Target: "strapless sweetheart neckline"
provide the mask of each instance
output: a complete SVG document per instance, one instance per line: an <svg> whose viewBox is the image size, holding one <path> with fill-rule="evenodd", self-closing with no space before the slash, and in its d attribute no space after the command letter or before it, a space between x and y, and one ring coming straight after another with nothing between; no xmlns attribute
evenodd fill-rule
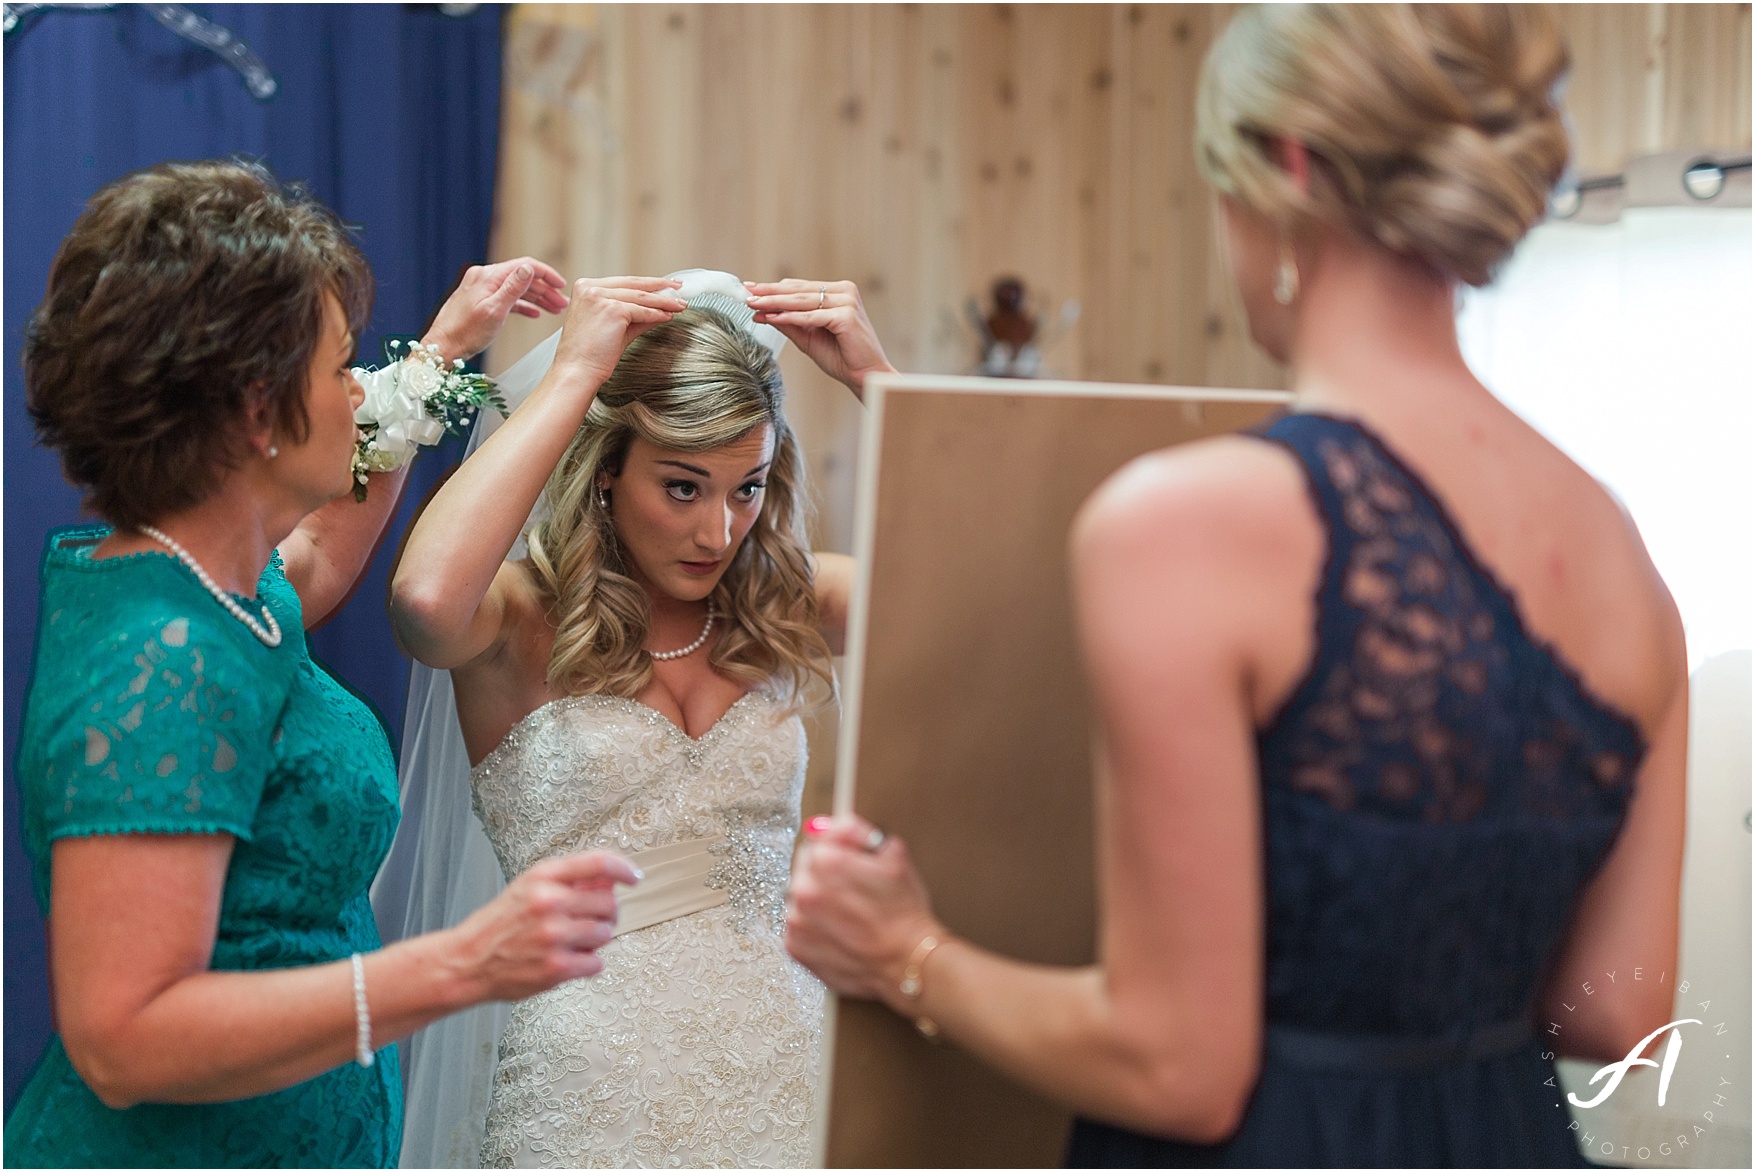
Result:
<svg viewBox="0 0 1755 1172"><path fill-rule="evenodd" d="M590 703L619 703L630 706L654 725L661 724L697 751L708 742L751 697L767 695L759 689L752 689L741 694L699 737L692 736L659 710L634 698L602 693L564 696L546 702L520 718L482 759L471 767L472 774L491 764L514 739L515 735L550 710L558 707Z"/></svg>

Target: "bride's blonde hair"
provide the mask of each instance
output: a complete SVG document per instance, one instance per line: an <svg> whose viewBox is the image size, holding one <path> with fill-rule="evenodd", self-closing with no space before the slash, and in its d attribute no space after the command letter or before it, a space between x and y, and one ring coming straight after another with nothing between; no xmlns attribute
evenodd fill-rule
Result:
<svg viewBox="0 0 1755 1172"><path fill-rule="evenodd" d="M773 428L774 448L760 513L711 597L726 626L709 659L715 669L756 686L771 681L782 697L798 705L813 679L830 685L830 652L817 627L818 614L806 537L810 505L804 460L782 410L784 389L775 355L717 310L696 307L634 339L598 395L546 486L549 514L528 533L529 558L556 632L548 670L549 683L573 694L605 693L632 698L652 680L652 660L642 649L651 620L646 592L630 577L626 554L595 486L599 470L618 476L634 436L675 451L703 451L732 442L765 423Z"/></svg>

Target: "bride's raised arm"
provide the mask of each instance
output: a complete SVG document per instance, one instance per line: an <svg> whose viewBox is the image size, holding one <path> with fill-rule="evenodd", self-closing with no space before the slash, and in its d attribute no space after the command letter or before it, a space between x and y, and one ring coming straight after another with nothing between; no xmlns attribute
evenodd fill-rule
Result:
<svg viewBox="0 0 1755 1172"><path fill-rule="evenodd" d="M508 579L501 568L548 478L576 432L601 385L608 379L628 342L687 307L674 294L679 282L663 278L618 277L577 280L552 366L524 403L438 491L410 532L391 585L391 621L398 643L414 658L437 669L461 666L490 649L500 637Z"/></svg>
<svg viewBox="0 0 1755 1172"><path fill-rule="evenodd" d="M757 323L774 326L826 373L844 385L863 403L865 378L871 374L896 370L889 362L864 307L859 290L854 282L789 279L771 283L745 282ZM848 609L855 568L854 559L842 554L816 553L813 560L820 629L833 654L842 654Z"/></svg>

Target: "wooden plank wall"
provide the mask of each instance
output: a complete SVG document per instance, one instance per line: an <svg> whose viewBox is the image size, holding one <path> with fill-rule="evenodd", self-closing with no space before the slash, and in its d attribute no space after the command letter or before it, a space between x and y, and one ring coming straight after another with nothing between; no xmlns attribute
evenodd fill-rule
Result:
<svg viewBox="0 0 1755 1172"><path fill-rule="evenodd" d="M1192 98L1203 53L1232 10L1228 5L519 5L509 17L496 256L536 252L572 275L719 266L746 275L856 279L894 362L905 370L967 372L976 353L961 307L1001 273L1019 274L1053 311L1064 298L1081 302L1083 318L1047 355L1054 373L1068 378L1276 388L1285 376L1250 347L1223 269L1211 200L1193 165ZM1750 140L1750 5L1560 5L1576 61L1568 92L1582 174L1617 170L1631 155L1686 146L1748 151ZM827 548L849 548L857 406L794 353L785 362L795 423L813 460L822 508L819 536ZM514 321L499 352L511 359L547 330Z"/></svg>
<svg viewBox="0 0 1755 1172"><path fill-rule="evenodd" d="M712 266L753 278L789 276L857 280L893 362L906 371L968 373L977 355L962 307L1001 274L1020 275L1052 314L1066 298L1082 303L1080 322L1046 354L1053 373L1064 378L1246 388L1281 388L1285 373L1252 349L1224 268L1212 199L1192 162L1193 98L1201 59L1234 5L606 5L518 5L509 16L494 256L541 255L571 277ZM1684 147L1750 149L1750 5L1560 5L1575 60L1568 92L1583 175L1617 170L1635 154ZM818 548L851 549L859 407L790 347L783 358L791 418L810 460L819 503ZM809 806L821 809L833 758L831 713L814 723ZM513 319L492 359L502 368L555 326Z"/></svg>
<svg viewBox="0 0 1755 1172"><path fill-rule="evenodd" d="M1751 141L1751 5L1739 4L1567 4L1555 6L1571 46L1574 66L1565 97L1574 121L1575 162L1582 176L1619 172L1631 157L1671 150L1698 149L1748 153Z"/></svg>
<svg viewBox="0 0 1755 1172"><path fill-rule="evenodd" d="M1065 298L1081 302L1083 318L1047 355L1054 373L1082 379L1277 387L1284 376L1249 347L1219 262L1210 199L1192 164L1192 94L1202 54L1228 10L1202 6L602 6L519 6L509 18L497 255L536 252L572 275L706 266L755 275L855 279L893 360L903 369L966 373L977 356L962 306L1004 272L1022 276L1052 313ZM822 505L820 538L828 548L849 547L857 405L790 352L785 361L794 421L812 457ZM513 358L550 327L512 323L499 352Z"/></svg>

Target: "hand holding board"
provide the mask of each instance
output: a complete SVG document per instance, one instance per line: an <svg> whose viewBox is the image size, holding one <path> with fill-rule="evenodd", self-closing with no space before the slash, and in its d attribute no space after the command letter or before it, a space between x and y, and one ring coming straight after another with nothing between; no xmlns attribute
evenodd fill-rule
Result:
<svg viewBox="0 0 1755 1172"><path fill-rule="evenodd" d="M849 630L835 801L907 840L945 923L973 942L1021 959L1072 966L1092 961L1095 931L1090 708L1073 634L1066 562L1067 535L1076 510L1101 481L1137 455L1255 425L1287 401L1280 393L885 374L868 380L855 553L860 567ZM819 1153L828 1166L1053 1166L1061 1163L1070 1115L948 1046L933 1045L879 1004L845 1001L832 1012Z"/></svg>

